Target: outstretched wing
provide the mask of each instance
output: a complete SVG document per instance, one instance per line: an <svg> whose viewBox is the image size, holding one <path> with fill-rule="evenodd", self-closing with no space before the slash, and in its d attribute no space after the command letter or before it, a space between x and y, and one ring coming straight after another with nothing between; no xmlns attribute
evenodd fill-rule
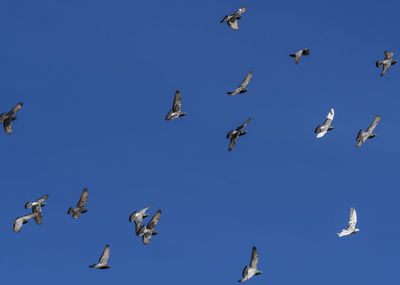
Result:
<svg viewBox="0 0 400 285"><path fill-rule="evenodd" d="M40 203L41 203L48 199L49 198L49 194L45 194L47 195L44 195L36 200L35 202Z"/></svg>
<svg viewBox="0 0 400 285"><path fill-rule="evenodd" d="M246 127L246 125L253 119L251 118L248 119L240 126L235 130L239 131Z"/></svg>
<svg viewBox="0 0 400 285"><path fill-rule="evenodd" d="M245 6L242 7L236 11L234 13L232 16L239 17L246 11L247 7Z"/></svg>
<svg viewBox="0 0 400 285"><path fill-rule="evenodd" d="M105 248L99 260L99 264L105 264L103 265L107 264L110 254L110 248L108 244L105 247Z"/></svg>
<svg viewBox="0 0 400 285"><path fill-rule="evenodd" d="M3 123L4 129L7 134L11 134L12 132L12 120L11 118L7 118Z"/></svg>
<svg viewBox="0 0 400 285"><path fill-rule="evenodd" d="M161 210L158 210L155 215L154 215L150 221L147 226L147 230L148 229L150 230L155 228L155 227L158 223L160 219L161 214Z"/></svg>
<svg viewBox="0 0 400 285"><path fill-rule="evenodd" d="M331 109L326 118L326 119L323 124L324 127L329 128L329 127L331 124L334 117L334 109Z"/></svg>
<svg viewBox="0 0 400 285"><path fill-rule="evenodd" d="M351 208L350 211L350 219L348 225L348 229L354 230L356 226L357 220L357 216L356 212L354 208Z"/></svg>
<svg viewBox="0 0 400 285"><path fill-rule="evenodd" d="M81 209L85 209L84 208L87 202L88 196L88 192L86 188L84 188L81 195L79 200L77 204L77 208Z"/></svg>
<svg viewBox="0 0 400 285"><path fill-rule="evenodd" d="M375 127L376 127L380 120L380 115L377 115L374 119L373 121L366 131L368 133L372 133Z"/></svg>
<svg viewBox="0 0 400 285"><path fill-rule="evenodd" d="M23 104L21 101L20 103L16 104L9 112L8 114L11 115L13 115L20 110Z"/></svg>
<svg viewBox="0 0 400 285"><path fill-rule="evenodd" d="M181 110L181 95L178 89L175 93L173 104L173 108L172 108L174 112L180 112Z"/></svg>
<svg viewBox="0 0 400 285"><path fill-rule="evenodd" d="M231 151L235 145L238 138L238 135L234 135L236 136L232 136L230 142L228 149L228 151Z"/></svg>
<svg viewBox="0 0 400 285"><path fill-rule="evenodd" d="M246 76L245 78L239 86L239 88L245 88L249 83L253 75L252 71L250 71Z"/></svg>
<svg viewBox="0 0 400 285"><path fill-rule="evenodd" d="M252 252L252 254L250 264L250 268L257 268L258 262L258 255L256 247L253 247Z"/></svg>

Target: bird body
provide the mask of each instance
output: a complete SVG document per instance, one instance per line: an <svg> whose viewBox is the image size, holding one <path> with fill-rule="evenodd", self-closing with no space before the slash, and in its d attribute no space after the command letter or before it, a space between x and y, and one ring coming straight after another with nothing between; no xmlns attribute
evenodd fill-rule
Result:
<svg viewBox="0 0 400 285"><path fill-rule="evenodd" d="M381 72L380 76L382 76L387 72L390 67L398 62L398 60L394 60L393 57L394 56L393 52L387 51L384 52L385 56L384 60L376 62L376 67L378 68L381 66L383 66L382 72Z"/></svg>
<svg viewBox="0 0 400 285"><path fill-rule="evenodd" d="M228 95L233 96L237 94L239 94L244 93L248 91L248 89L246 89L246 87L249 83L253 75L252 71L250 71L246 76L244 80L242 82L235 90L231 92L227 92Z"/></svg>
<svg viewBox="0 0 400 285"><path fill-rule="evenodd" d="M82 213L86 213L87 211L87 209L85 209L85 206L87 202L88 196L88 192L86 188L84 188L81 195L76 207L75 208L71 207L69 209L67 213L70 214L72 214L72 217L76 219L80 217Z"/></svg>
<svg viewBox="0 0 400 285"><path fill-rule="evenodd" d="M107 264L110 256L110 246L107 244L104 249L102 254L97 264L93 264L88 267L94 268L101 269L107 269L111 267Z"/></svg>
<svg viewBox="0 0 400 285"><path fill-rule="evenodd" d="M356 147L358 147L360 146L368 139L374 138L377 135L373 133L373 131L379 122L380 121L380 117L381 116L377 115L371 124L365 132L361 129L358 133L356 139L357 142Z"/></svg>
<svg viewBox="0 0 400 285"><path fill-rule="evenodd" d="M352 208L350 210L350 218L347 229L343 229L340 233L337 233L339 237L345 236L348 235L352 235L360 231L356 227L357 219L357 215L355 210L356 209Z"/></svg>
<svg viewBox="0 0 400 285"><path fill-rule="evenodd" d="M23 104L23 103L19 102L21 103L16 104L8 113L4 113L0 114L0 123L2 123L4 127L4 129L7 134L11 134L12 132L12 121L13 121L18 118L13 115L20 110Z"/></svg>
<svg viewBox="0 0 400 285"><path fill-rule="evenodd" d="M293 54L288 55L295 58L295 63L298 64L302 56L305 55L305 56L309 55L310 52L308 48L300 50L299 51Z"/></svg>
<svg viewBox="0 0 400 285"><path fill-rule="evenodd" d="M262 274L262 271L261 271L257 269L258 263L258 255L256 247L253 247L252 252L250 267L246 266L245 267L242 273L242 277L239 281L239 282L243 282L248 280L254 276L257 275Z"/></svg>
<svg viewBox="0 0 400 285"><path fill-rule="evenodd" d="M149 216L146 212L150 207L150 206L147 207L139 211L136 211L131 214L129 218L130 223L131 222L135 222L135 229L136 235L139 235L139 230L141 226L143 218L145 218Z"/></svg>
<svg viewBox="0 0 400 285"><path fill-rule="evenodd" d="M225 138L230 139L230 144L228 148L228 151L231 151L235 145L240 135L241 136L247 134L247 131L243 130L247 124L251 121L252 118L247 119L242 125L236 128L236 130L230 130Z"/></svg>
<svg viewBox="0 0 400 285"><path fill-rule="evenodd" d="M335 127L331 126L334 116L334 109L331 109L327 116L325 121L323 124L316 127L315 132L317 134L317 138L319 138L323 137L326 133L326 132L331 130Z"/></svg>
<svg viewBox="0 0 400 285"><path fill-rule="evenodd" d="M167 115L166 118L167 121L179 118L180 117L182 117L186 115L186 112L182 112L181 109L181 95L179 90L178 89L175 93L173 104L172 108Z"/></svg>
<svg viewBox="0 0 400 285"><path fill-rule="evenodd" d="M242 15L246 10L247 9L246 6L243 6L243 7L234 12L233 14L227 15L220 21L220 23L227 22L228 26L234 30L239 30L238 21L242 16Z"/></svg>

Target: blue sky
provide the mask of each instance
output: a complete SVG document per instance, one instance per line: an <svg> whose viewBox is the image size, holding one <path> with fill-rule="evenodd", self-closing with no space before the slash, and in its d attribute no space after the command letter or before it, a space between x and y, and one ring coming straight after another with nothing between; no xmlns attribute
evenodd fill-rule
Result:
<svg viewBox="0 0 400 285"><path fill-rule="evenodd" d="M42 284L188 284L235 284L249 260L252 246L257 246L260 258L259 267L264 273L247 282L256 284L397 284L399 251L398 202L399 133L398 92L400 66L394 65L382 79L374 61L383 58L385 49L400 57L399 21L394 12L400 8L398 1L187 1L34 1L22 0L0 2L0 77L1 111L7 111L19 101L24 102L11 136L0 132L2 159L1 185L3 198L0 218L3 253L0 260L2 284L19 285L34 279ZM150 215L162 208L158 232L149 246L143 246L128 219L130 213L151 204ZM51 194L40 226L28 222L17 235L9 223L16 217L25 214L24 203L47 193ZM358 130L367 128L377 113L383 118L376 129L377 137L358 148L354 147ZM69 207L75 205L84 186L88 188L88 212L76 221L66 214ZM165 122L176 88L182 92L183 109L188 115L175 121ZM346 226L351 205L357 209L360 233L340 239L335 234ZM230 154L225 134L249 117L254 118ZM331 107L335 109L334 130L319 141L312 132L325 118ZM236 32L218 21L244 4L248 6ZM105 271L89 269L88 265L97 261L106 243L111 246L110 269ZM255 73L246 93L232 98L225 94L240 83L250 69ZM311 52L297 66L288 55L307 46Z"/></svg>

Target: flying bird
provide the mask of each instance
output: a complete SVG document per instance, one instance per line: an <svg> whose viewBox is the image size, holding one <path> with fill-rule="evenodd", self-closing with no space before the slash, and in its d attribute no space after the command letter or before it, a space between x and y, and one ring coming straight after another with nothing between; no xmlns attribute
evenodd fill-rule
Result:
<svg viewBox="0 0 400 285"><path fill-rule="evenodd" d="M295 59L295 63L298 64L302 56L305 55L305 56L309 55L310 52L309 49L305 48L307 49L303 49L298 51L294 54L291 54L288 56L296 58Z"/></svg>
<svg viewBox="0 0 400 285"><path fill-rule="evenodd" d="M19 102L21 103L16 104L8 113L4 113L0 114L0 123L3 123L4 129L7 134L11 134L12 132L12 121L13 121L18 118L13 115L18 112L21 108L23 104L23 103Z"/></svg>
<svg viewBox="0 0 400 285"><path fill-rule="evenodd" d="M360 146L368 139L374 138L377 135L372 133L374 129L377 125L380 120L380 116L378 114L374 119L373 121L366 131L365 133L362 129L358 132L356 139L357 142L356 147L358 147Z"/></svg>
<svg viewBox="0 0 400 285"><path fill-rule="evenodd" d="M107 244L98 262L98 264L89 265L89 267L93 268L102 269L107 269L111 267L112 266L107 265L108 260L110 256L110 246Z"/></svg>
<svg viewBox="0 0 400 285"><path fill-rule="evenodd" d="M132 222L134 221L135 223L135 229L136 235L138 235L140 227L142 223L143 218L145 218L149 216L150 215L145 212L151 207L149 206L139 211L136 211L132 213L129 217L129 221Z"/></svg>
<svg viewBox="0 0 400 285"><path fill-rule="evenodd" d="M255 275L263 274L261 273L263 272L257 269L258 261L258 255L256 247L253 247L252 252L251 260L250 263L250 267L249 267L246 265L242 273L242 277L239 281L239 282L243 282L248 280L254 276Z"/></svg>
<svg viewBox="0 0 400 285"><path fill-rule="evenodd" d="M181 109L181 104L182 106L181 99L181 95L178 89L175 93L173 104L172 108L167 115L166 118L167 121L181 117L185 116L186 114L186 112L182 112Z"/></svg>
<svg viewBox="0 0 400 285"><path fill-rule="evenodd" d="M68 215L72 213L72 217L75 218L75 219L80 217L82 213L85 213L89 210L85 209L86 202L87 204L88 194L88 190L85 188L84 188L81 195L76 207L77 208L70 207L67 213L68 213Z"/></svg>
<svg viewBox="0 0 400 285"><path fill-rule="evenodd" d="M150 221L147 226L142 225L139 229L138 232L138 236L142 236L142 243L146 245L150 243L152 236L158 234L158 232L154 230L160 219L161 214L161 210L158 210L155 215L154 215Z"/></svg>
<svg viewBox="0 0 400 285"><path fill-rule="evenodd" d="M235 90L231 92L227 92L228 95L235 96L233 95L244 93L248 91L249 90L245 88L249 83L253 75L252 71L251 71L246 75L245 79L242 82Z"/></svg>
<svg viewBox="0 0 400 285"><path fill-rule="evenodd" d="M331 109L327 116L325 121L324 121L323 125L319 125L315 130L316 135L317 133L317 138L319 138L323 137L326 133L326 132L331 130L335 128L331 125L331 124L334 117L334 109Z"/></svg>
<svg viewBox="0 0 400 285"><path fill-rule="evenodd" d="M230 144L228 150L229 151L231 151L235 145L240 135L241 136L247 134L247 131L243 130L246 126L251 120L252 118L247 119L243 124L236 128L236 130L230 130L227 135L226 138L229 139L230 137Z"/></svg>
<svg viewBox="0 0 400 285"><path fill-rule="evenodd" d="M387 51L384 52L385 56L385 57L383 61L376 61L376 67L378 68L381 66L383 66L382 72L381 72L380 76L382 76L387 72L391 65L393 65L397 63L399 61L393 59L393 52Z"/></svg>
<svg viewBox="0 0 400 285"><path fill-rule="evenodd" d="M24 216L18 217L13 221L13 231L16 232L20 232L21 228L22 230L22 225L28 223L28 221L32 218L36 218L38 215L37 211L32 213L28 214Z"/></svg>
<svg viewBox="0 0 400 285"><path fill-rule="evenodd" d="M235 30L239 29L238 22L238 21L242 16L242 15L246 10L246 6L243 6L243 7L234 12L234 13L230 15L226 15L220 22L220 23L227 22L227 23L229 26L231 28Z"/></svg>
<svg viewBox="0 0 400 285"><path fill-rule="evenodd" d="M337 233L339 237L355 234L355 233L359 232L359 229L356 228L357 219L357 215L355 210L356 209L352 208L350 210L350 218L347 229L343 229L340 233Z"/></svg>

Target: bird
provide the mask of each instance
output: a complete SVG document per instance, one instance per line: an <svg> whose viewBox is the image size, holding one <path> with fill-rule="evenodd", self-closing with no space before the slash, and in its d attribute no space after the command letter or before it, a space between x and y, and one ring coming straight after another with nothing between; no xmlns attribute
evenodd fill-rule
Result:
<svg viewBox="0 0 400 285"><path fill-rule="evenodd" d="M145 218L149 216L150 215L145 212L151 207L149 206L139 211L136 211L132 213L129 217L129 221L132 222L134 221L135 223L135 230L137 236L139 231L139 230L142 223L143 218Z"/></svg>
<svg viewBox="0 0 400 285"><path fill-rule="evenodd" d="M34 212L20 217L17 217L13 222L13 231L16 232L20 232L21 228L22 230L22 225L28 223L28 222L31 218L35 218L39 215L38 212Z"/></svg>
<svg viewBox="0 0 400 285"><path fill-rule="evenodd" d="M246 265L242 273L242 278L237 282L243 282L248 280L254 276L255 275L259 275L263 272L257 269L258 261L258 255L256 247L254 246L252 250L252 254L250 263L250 267L249 267Z"/></svg>
<svg viewBox="0 0 400 285"><path fill-rule="evenodd" d="M237 94L245 93L249 90L245 88L249 83L253 75L252 71L251 71L246 75L245 79L242 82L235 90L231 92L227 92L228 95L233 96Z"/></svg>
<svg viewBox="0 0 400 285"><path fill-rule="evenodd" d="M68 215L72 213L72 217L76 219L80 217L82 213L85 213L89 210L85 209L86 202L87 203L88 196L88 192L87 188L84 188L81 195L76 207L77 208L70 207L67 213Z"/></svg>
<svg viewBox="0 0 400 285"><path fill-rule="evenodd" d="M179 90L178 89L175 93L173 104L173 106L172 108L167 115L166 118L167 121L172 120L177 118L182 117L186 115L186 112L182 112L181 109L181 95Z"/></svg>
<svg viewBox="0 0 400 285"><path fill-rule="evenodd" d="M308 48L307 48L300 50L293 54L288 55L291 57L294 57L295 59L295 63L298 64L300 60L300 59L304 54L305 56L309 55L310 52Z"/></svg>
<svg viewBox="0 0 400 285"><path fill-rule="evenodd" d="M350 210L350 218L347 229L343 229L340 233L337 233L339 237L355 234L355 233L359 232L359 229L356 228L357 219L357 215L355 210L356 209L352 208Z"/></svg>
<svg viewBox="0 0 400 285"><path fill-rule="evenodd" d="M158 210L147 225L147 226L142 225L139 229L138 232L138 236L142 236L142 243L146 245L150 243L152 236L158 234L158 232L154 230L160 219L161 214L161 210Z"/></svg>
<svg viewBox="0 0 400 285"><path fill-rule="evenodd" d="M227 22L228 26L234 30L239 30L238 21L242 16L242 15L246 10L247 9L246 6L243 6L243 7L239 9L232 14L230 15L226 15L220 22L220 23Z"/></svg>
<svg viewBox="0 0 400 285"><path fill-rule="evenodd" d="M326 133L328 131L330 131L334 129L334 128L331 124L334 117L334 109L330 109L330 111L327 116L326 119L323 124L316 127L315 132L317 134L317 138L319 138L323 137Z"/></svg>
<svg viewBox="0 0 400 285"><path fill-rule="evenodd" d="M21 108L23 104L22 102L18 102L8 113L4 113L0 114L0 123L3 123L4 129L7 134L11 134L12 132L12 121L13 121L18 118L13 115L18 112Z"/></svg>
<svg viewBox="0 0 400 285"><path fill-rule="evenodd" d="M231 151L235 145L240 135L241 136L247 134L247 131L243 130L246 126L251 120L253 118L250 118L243 123L243 124L236 128L236 130L230 130L227 135L226 138L229 139L230 137L230 142L229 146L228 151Z"/></svg>
<svg viewBox="0 0 400 285"><path fill-rule="evenodd" d="M387 72L391 65L393 65L397 63L399 61L393 59L393 52L387 51L384 52L385 56L385 57L383 61L376 61L376 67L378 68L383 65L383 68L381 73L380 76L382 76Z"/></svg>
<svg viewBox="0 0 400 285"><path fill-rule="evenodd" d="M377 135L372 133L374 129L377 125L380 120L380 116L378 114L374 119L373 121L366 131L365 133L361 128L358 133L356 139L357 142L356 147L358 147L360 146L368 139L374 138Z"/></svg>
<svg viewBox="0 0 400 285"><path fill-rule="evenodd" d="M105 269L112 267L107 264L107 263L110 256L110 246L107 244L104 249L102 254L97 264L89 265L90 268Z"/></svg>

